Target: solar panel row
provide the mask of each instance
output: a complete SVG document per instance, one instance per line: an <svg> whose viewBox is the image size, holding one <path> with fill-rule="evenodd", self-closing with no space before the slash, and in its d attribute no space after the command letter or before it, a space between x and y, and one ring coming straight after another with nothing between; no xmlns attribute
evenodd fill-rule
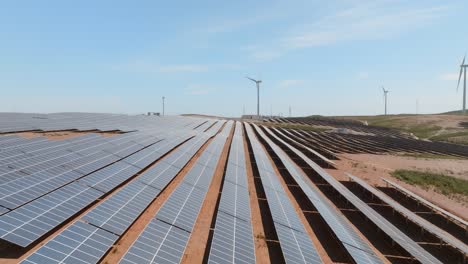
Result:
<svg viewBox="0 0 468 264"><path fill-rule="evenodd" d="M133 116L114 114L99 114L77 113L36 114L4 113L0 113L0 133L37 130L49 131L70 130L74 129L82 131L91 131L95 130L106 131L113 131L118 130L127 132L136 131L152 130L161 126L166 127L173 125L175 120L179 124L187 124L196 120L199 124L207 120L206 119L175 117L168 116L163 118L152 116L145 116L141 115Z"/></svg>
<svg viewBox="0 0 468 264"><path fill-rule="evenodd" d="M309 180L304 179L303 175L283 151L260 130L257 126L255 126L256 130L269 145L285 166L289 173L304 192L309 200L314 206L341 242L356 263L384 263L373 251L371 247L357 233L351 225L337 209L325 199L321 193L315 188ZM279 138L268 129L270 128L264 128L270 136L284 144L284 141Z"/></svg>
<svg viewBox="0 0 468 264"><path fill-rule="evenodd" d="M113 178L109 181L104 181L111 178L101 179L89 188L72 181L81 177L87 173L106 166L110 163L118 160L120 157L102 152L98 156L89 163L61 174L54 174L53 181L47 175L43 181L35 182L39 179L36 177L33 184L24 189L16 188L9 194L4 196L1 201L2 205L9 203L12 207L20 203L23 204L32 200L49 191L51 192L15 210L0 216L0 223L4 223L6 226L0 225L0 237L5 240L23 246L27 246L85 207L109 190L112 184L117 185L140 170L135 166L123 163L116 163L105 168L107 174L112 174L113 170L121 171L123 165L127 168L123 173L119 174L120 178ZM41 220L51 218L57 221L49 221L46 226L38 227L37 219ZM93 174L86 176L91 178L87 182L85 176L82 181L89 184L95 179ZM68 183L72 183L54 191L46 188L56 188ZM79 201L79 206L74 206L74 200ZM91 199L87 199L87 193L92 193ZM74 191L67 191L71 188L81 188ZM97 191L99 187L105 189L104 191ZM29 229L34 230L25 235L24 232L31 231ZM15 219L24 222L22 225ZM97 185L104 182L106 185ZM57 219L55 215L61 215ZM98 188L93 188L96 184ZM62 197L57 200L57 196ZM28 176L26 180L30 180Z"/></svg>
<svg viewBox="0 0 468 264"><path fill-rule="evenodd" d="M249 124L245 124L246 129L253 151L258 170L268 203L271 214L284 258L287 263L321 263L321 260L311 240L308 236L304 226L301 222L293 206L279 180L265 151L256 137L253 130Z"/></svg>
<svg viewBox="0 0 468 264"><path fill-rule="evenodd" d="M468 248L466 244L461 241L445 231L416 214L411 211L397 202L381 191L371 186L359 178L350 174L347 174L350 178L383 202L388 205L411 221L415 223L426 230L434 235L446 243L460 250L463 254L468 255Z"/></svg>
<svg viewBox="0 0 468 264"><path fill-rule="evenodd" d="M308 164L313 170L317 172L319 176L332 186L339 193L359 210L371 221L404 249L419 261L423 263L442 263L434 257L414 241L412 240L378 213L357 197L339 182L316 164L303 153L286 142L285 146L296 154Z"/></svg>
<svg viewBox="0 0 468 264"><path fill-rule="evenodd" d="M217 214L214 232L209 255L208 263L255 263L255 253L250 212L249 195L247 187L247 173L245 165L245 160L242 129L242 124L237 121L231 146L220 200Z"/></svg>
<svg viewBox="0 0 468 264"><path fill-rule="evenodd" d="M15 178L6 183L0 185L0 205L12 209L18 207L70 182L119 160L121 157L105 152L101 151L99 146L89 147L87 148L95 150L86 156L77 156L73 159L44 170L39 170L33 174ZM131 146L127 146L126 149L131 148ZM152 140L156 140L154 137Z"/></svg>
<svg viewBox="0 0 468 264"><path fill-rule="evenodd" d="M20 263L25 264L29 264L33 263L37 264L52 263L75 263L80 264L97 263L101 257L105 254L109 247L117 240L117 236L91 225L78 221L73 224L37 250L33 255L32 255Z"/></svg>
<svg viewBox="0 0 468 264"><path fill-rule="evenodd" d="M227 122L222 132L215 136L212 141L196 162L197 169L191 169L184 178L143 231L124 256L120 263L178 263L182 256L206 194L207 190L215 169L206 165L213 159L218 160L222 150L228 134L232 127L232 122ZM200 165L203 170L198 170Z"/></svg>
<svg viewBox="0 0 468 264"><path fill-rule="evenodd" d="M86 224L78 222L67 228L63 233L73 228L76 224L93 226L92 228L98 227L100 231L115 235L114 243L128 228L143 211L156 197L160 192L176 175L181 169L173 166L165 160L170 158L174 162L183 162L187 163L190 158L187 154L189 153L193 156L201 146L205 143L208 138L206 135L201 135L188 141L162 159L159 163L147 170L121 189L104 201L81 218ZM68 251L76 252L87 246L92 246L96 243L92 237L84 238L77 244L67 242L65 247L53 241L63 239L60 234L44 246L52 250L50 251L44 251L42 247L27 258L24 263L36 263L35 258L47 258L57 260L56 255L58 251L62 255L69 255ZM192 136L180 136L168 141L164 144L158 144L153 153L161 153L178 145ZM113 243L109 243L102 247L93 255L93 259L88 259L87 263L96 263L108 249L109 250ZM133 164L137 163L143 166L145 166L138 161L145 160L145 156L136 160L133 155L123 161ZM63 262L68 263L76 260L68 258Z"/></svg>

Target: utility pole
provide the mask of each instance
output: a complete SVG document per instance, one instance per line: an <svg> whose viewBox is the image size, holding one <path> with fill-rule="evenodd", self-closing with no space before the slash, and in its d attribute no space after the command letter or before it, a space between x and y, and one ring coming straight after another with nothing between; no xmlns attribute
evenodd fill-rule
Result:
<svg viewBox="0 0 468 264"><path fill-rule="evenodd" d="M162 115L165 116L165 96L163 96L162 99L162 104L163 108Z"/></svg>

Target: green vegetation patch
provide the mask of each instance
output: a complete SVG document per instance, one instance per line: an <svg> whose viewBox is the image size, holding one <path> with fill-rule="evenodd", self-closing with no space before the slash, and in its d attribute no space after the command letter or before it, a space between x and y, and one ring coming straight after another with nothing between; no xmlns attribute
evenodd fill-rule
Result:
<svg viewBox="0 0 468 264"><path fill-rule="evenodd" d="M445 195L452 195L456 194L461 195L468 196L468 181L445 175L441 174L436 174L428 172L415 171L411 170L397 170L391 173L392 176L410 184L420 186L426 189L433 188L437 191Z"/></svg>
<svg viewBox="0 0 468 264"><path fill-rule="evenodd" d="M432 137L431 136L431 140L438 141L442 141L460 144L468 144L468 131L461 131L463 132L459 132L449 133L443 134Z"/></svg>

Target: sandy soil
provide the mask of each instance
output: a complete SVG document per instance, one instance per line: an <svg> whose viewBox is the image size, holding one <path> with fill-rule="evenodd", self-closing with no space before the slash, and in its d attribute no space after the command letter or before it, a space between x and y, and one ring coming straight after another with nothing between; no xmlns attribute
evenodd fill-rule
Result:
<svg viewBox="0 0 468 264"><path fill-rule="evenodd" d="M87 132L75 131L56 131L54 132L26 132L14 133L14 135L17 135L29 139L39 137L46 137L50 140L62 140L76 137L92 133L97 133L105 137L111 137L121 133L115 132L93 132L85 131Z"/></svg>
<svg viewBox="0 0 468 264"><path fill-rule="evenodd" d="M342 154L341 157L347 160L365 164L371 166L384 170L386 170L390 172L396 169L404 169L426 171L443 174L468 180L468 159L464 160L458 159L441 159L425 158L409 157L389 155L358 154L357 154Z"/></svg>
<svg viewBox="0 0 468 264"><path fill-rule="evenodd" d="M265 240L265 233L263 227L261 216L260 207L257 199L258 199L257 193L255 187L253 171L252 165L250 159L248 148L247 140L247 136L243 130L244 146L248 185L250 199L251 217L255 248L256 262L259 263L271 263L268 250L268 246Z"/></svg>
<svg viewBox="0 0 468 264"><path fill-rule="evenodd" d="M232 140L232 135L234 132L234 125L231 130L228 138L225 143L224 147L219 160L212 180L206 196L193 229L182 259L180 263L202 263L207 246L211 225L215 211L218 198L221 190L220 188L223 176L230 145Z"/></svg>
<svg viewBox="0 0 468 264"><path fill-rule="evenodd" d="M461 178L468 179L468 160L425 159L409 157L402 157L387 155L359 154L340 154L341 160L335 161L337 170L325 170L339 180L350 180L344 173L348 172L367 181L372 185L383 186L386 184L380 178L385 178L393 181L437 205L465 219L468 219L468 207L466 199L459 199L455 197L450 198L432 190L425 190L419 187L407 184L391 176L390 172L397 169L408 169L429 170L433 172L439 172Z"/></svg>

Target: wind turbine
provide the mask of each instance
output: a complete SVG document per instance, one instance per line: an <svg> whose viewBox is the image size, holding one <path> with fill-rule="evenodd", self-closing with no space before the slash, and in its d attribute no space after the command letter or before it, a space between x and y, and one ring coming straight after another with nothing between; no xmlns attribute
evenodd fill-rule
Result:
<svg viewBox="0 0 468 264"><path fill-rule="evenodd" d="M466 63L465 65L465 59L466 55L465 55L460 66L460 72L457 87L457 91L458 93L458 89L460 82L462 74L463 72L464 77L463 94L463 109L462 107L463 114L465 114L466 108L466 69L468 66Z"/></svg>
<svg viewBox="0 0 468 264"><path fill-rule="evenodd" d="M385 107L385 115L387 115L387 95L389 91L390 90L385 90L383 86L382 85L383 94L384 92Z"/></svg>
<svg viewBox="0 0 468 264"><path fill-rule="evenodd" d="M246 77L246 78L256 83L257 91L257 115L259 118L260 114L260 102L259 95L260 83L263 81L259 80L256 80L247 76Z"/></svg>

